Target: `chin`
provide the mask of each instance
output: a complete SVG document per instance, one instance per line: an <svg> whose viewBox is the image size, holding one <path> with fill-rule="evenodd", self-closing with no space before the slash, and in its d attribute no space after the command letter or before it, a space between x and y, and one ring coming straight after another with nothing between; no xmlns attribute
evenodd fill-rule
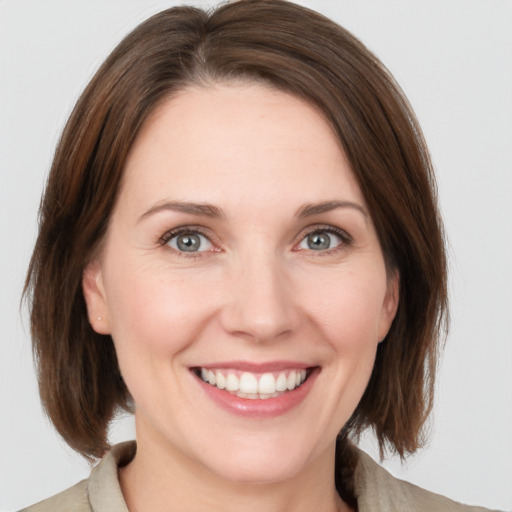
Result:
<svg viewBox="0 0 512 512"><path fill-rule="evenodd" d="M243 458L236 456L231 460L211 467L212 472L213 472L224 480L239 484L257 484L261 485L279 483L291 479L297 475L305 465L304 462L281 454L279 457L270 457L268 456L260 458L253 457Z"/></svg>
<svg viewBox="0 0 512 512"><path fill-rule="evenodd" d="M284 440L282 435L271 438L259 435L251 436L237 442L232 442L227 445L230 449L207 453L203 453L203 462L210 471L225 480L240 484L271 484L285 481L294 477L307 468L313 459L317 456L315 447L305 442L299 442L300 437L293 434L287 434Z"/></svg>

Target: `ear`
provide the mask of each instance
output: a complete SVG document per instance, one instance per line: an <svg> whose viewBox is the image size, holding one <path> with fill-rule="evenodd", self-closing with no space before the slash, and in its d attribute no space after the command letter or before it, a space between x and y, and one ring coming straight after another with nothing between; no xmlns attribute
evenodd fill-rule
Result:
<svg viewBox="0 0 512 512"><path fill-rule="evenodd" d="M380 322L379 321L378 338L379 342L383 341L387 334L395 317L398 308L399 300L399 291L400 277L398 271L394 270L392 274L388 277L387 290L382 306Z"/></svg>
<svg viewBox="0 0 512 512"><path fill-rule="evenodd" d="M111 334L109 312L107 300L103 282L101 267L99 261L95 260L87 265L82 274L82 288L87 307L89 322L94 330L100 334Z"/></svg>

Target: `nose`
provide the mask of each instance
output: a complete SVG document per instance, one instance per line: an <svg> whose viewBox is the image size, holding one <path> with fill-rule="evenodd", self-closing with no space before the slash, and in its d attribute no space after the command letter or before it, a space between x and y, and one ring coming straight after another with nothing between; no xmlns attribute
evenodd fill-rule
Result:
<svg viewBox="0 0 512 512"><path fill-rule="evenodd" d="M265 257L260 254L251 255L238 264L236 269L232 268L228 279L229 285L227 291L228 297L221 313L221 322L224 329L233 335L257 342L268 342L291 335L297 328L300 322L300 315L294 300L292 281L285 263L277 257Z"/></svg>

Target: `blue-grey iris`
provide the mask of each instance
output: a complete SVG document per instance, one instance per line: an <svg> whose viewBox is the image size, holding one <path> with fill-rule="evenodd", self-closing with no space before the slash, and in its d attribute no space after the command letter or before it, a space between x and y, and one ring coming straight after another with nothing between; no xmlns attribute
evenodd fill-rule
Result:
<svg viewBox="0 0 512 512"><path fill-rule="evenodd" d="M307 240L307 244L309 249L314 250L325 250L330 248L331 242L330 237L328 233L324 233L316 232L317 233L312 233L308 235Z"/></svg>
<svg viewBox="0 0 512 512"><path fill-rule="evenodd" d="M200 246L201 242L200 236L196 234L190 233L185 234L181 234L177 236L176 240L176 244L177 248L181 251L190 252L194 252L198 250Z"/></svg>

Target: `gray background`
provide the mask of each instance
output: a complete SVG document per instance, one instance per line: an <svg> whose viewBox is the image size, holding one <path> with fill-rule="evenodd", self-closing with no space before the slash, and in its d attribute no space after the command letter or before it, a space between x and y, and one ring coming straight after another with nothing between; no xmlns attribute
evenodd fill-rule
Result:
<svg viewBox="0 0 512 512"><path fill-rule="evenodd" d="M402 467L395 458L385 462L394 474L455 499L502 509L512 509L512 2L503 0L312 0L300 2L331 16L362 39L393 72L413 104L425 132L438 174L441 204L450 244L452 327L440 369L439 390L431 428L431 444ZM177 3L170 1L116 0L102 1L0 0L0 503L0 511L14 510L53 494L87 476L89 466L63 444L41 412L33 368L27 322L21 319L19 304L24 275L35 238L37 206L58 135L77 96L101 61L125 33L151 14ZM130 417L113 425L112 441L133 436ZM368 438L363 444L377 458L374 444ZM215 2L194 2L207 6Z"/></svg>

